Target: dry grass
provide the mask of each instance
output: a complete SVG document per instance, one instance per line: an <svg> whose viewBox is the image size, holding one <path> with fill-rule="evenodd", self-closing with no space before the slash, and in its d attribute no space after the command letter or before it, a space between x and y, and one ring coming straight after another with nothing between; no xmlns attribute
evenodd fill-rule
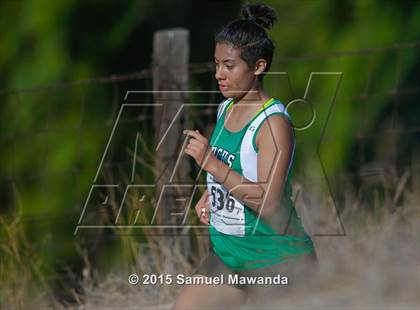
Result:
<svg viewBox="0 0 420 310"><path fill-rule="evenodd" d="M418 309L420 292L419 279L420 258L419 253L419 189L418 182L413 176L411 184L405 184L404 190L399 189L397 184L393 193L398 195L398 199L385 199L372 211L370 205L359 196L351 193L347 194L345 205L340 217L345 230L345 236L313 236L320 262L321 271L318 278L312 281L305 279L309 289L303 293L289 293L277 300L271 300L263 308L289 309ZM117 308L168 309L179 288L175 285L149 286L130 286L127 282L128 271L115 270L116 272L108 275L98 286L86 285L85 307L89 308L101 308L106 307ZM178 252L179 248L174 237L172 244L167 247L157 242L147 256L141 256L134 270L146 273L170 274L185 273L191 270ZM244 307L250 309L259 308L263 306L250 303ZM398 182L404 181L402 176Z"/></svg>
<svg viewBox="0 0 420 310"><path fill-rule="evenodd" d="M362 196L350 192L346 193L345 204L340 216L345 232L345 236L313 236L321 268L318 279L305 279L309 289L303 293L289 293L262 305L249 302L244 308L249 309L261 308L289 309L418 309L420 290L419 218L420 213L419 184L418 177L414 174L409 178L401 176L393 187L391 199L376 200L377 207L372 208L372 202L363 200ZM91 268L89 262L85 256L86 266L83 283L84 295L74 293L76 303L64 305L58 301L53 300L46 293L37 297L38 305L53 305L56 309L69 306L87 309L119 309L123 308L148 309L169 309L180 287L175 285L130 285L127 279L129 274L189 274L194 266L185 261L180 238L165 239L157 236L149 236L147 248L141 246L133 239L127 242L126 246L134 256L135 264L122 263L107 274L100 274ZM15 274L8 274L7 278L2 274L9 265L26 263L2 259L1 270L3 283L1 295L8 298L2 305L13 305L13 308L23 308L36 299L25 293L32 282L34 271L17 270ZM29 250L22 253L22 249L28 248L17 227L3 222L2 226L8 229L11 240L9 245L2 245L2 254L7 253L13 256L16 249L20 248L16 255L16 260L30 254ZM24 282L26 289L17 290L17 294L12 294L13 286ZM316 230L316 225L324 225L320 223L312 223L312 231ZM298 207L302 213L305 206L301 203ZM21 244L14 244L12 240L20 240ZM403 190L399 185L404 182ZM23 274L23 281L18 280Z"/></svg>
<svg viewBox="0 0 420 310"><path fill-rule="evenodd" d="M28 303L35 308L45 306L45 301L53 298L53 294L43 274L43 261L39 254L48 238L48 236L35 245L30 242L27 238L22 221L22 206L18 200L15 214L9 217L4 217L0 216L0 248L0 309L10 308L17 309L24 309L28 307Z"/></svg>

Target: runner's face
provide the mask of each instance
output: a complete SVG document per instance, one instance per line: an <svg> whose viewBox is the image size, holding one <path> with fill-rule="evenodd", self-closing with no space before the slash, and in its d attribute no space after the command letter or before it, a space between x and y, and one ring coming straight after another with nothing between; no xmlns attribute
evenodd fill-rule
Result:
<svg viewBox="0 0 420 310"><path fill-rule="evenodd" d="M249 67L247 63L240 57L240 50L234 48L228 44L224 43L217 43L215 50L215 77L218 82L220 90L225 98L240 97L252 88L256 80L256 76L253 69Z"/></svg>

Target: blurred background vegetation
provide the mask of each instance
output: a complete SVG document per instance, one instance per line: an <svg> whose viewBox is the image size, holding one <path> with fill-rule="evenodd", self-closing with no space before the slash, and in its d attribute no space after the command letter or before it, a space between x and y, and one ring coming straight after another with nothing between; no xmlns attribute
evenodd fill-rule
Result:
<svg viewBox="0 0 420 310"><path fill-rule="evenodd" d="M237 17L243 1L141 0L112 1L44 0L12 1L0 1L0 138L1 142L0 211L0 290L5 304L12 302L21 306L22 298L31 292L35 297L40 292L52 298L75 303L74 292L81 293L80 283L86 266L85 247L93 269L105 272L131 259L125 238L120 238L111 231L79 239L74 236L74 230L92 184L115 118L127 90L152 88L151 78L128 77L117 81L111 78L152 68L153 34L159 30L180 27L190 30L190 64L203 64L212 61L214 52L213 33L227 22ZM414 175L413 164L419 155L420 109L420 1L355 0L297 1L266 0L278 12L279 21L269 33L276 43L276 50L271 72L288 72L267 77L264 84L268 92L286 103L303 96L308 88L306 100L316 107L318 119L309 130L297 132L298 146L293 174L301 183L312 184L311 191L318 191L319 180L328 179L332 196L340 208L340 196L349 184L361 190L368 200L377 177L389 187L379 194L381 199L396 195L398 179L409 169ZM210 89L213 72L190 75L190 89ZM291 112L296 124L304 124L310 117L311 109L291 105ZM314 76L309 87L308 82L311 72L339 72L340 74ZM12 298L6 292L15 290L23 282L26 288ZM126 146L126 136L121 136L116 148ZM153 182L151 174L143 171L144 181ZM150 130L146 141L152 141ZM193 124L200 125L200 120L193 120Z"/></svg>

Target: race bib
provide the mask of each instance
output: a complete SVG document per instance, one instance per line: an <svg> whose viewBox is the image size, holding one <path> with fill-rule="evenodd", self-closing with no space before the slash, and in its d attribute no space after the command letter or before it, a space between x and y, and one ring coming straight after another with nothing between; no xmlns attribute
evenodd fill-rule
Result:
<svg viewBox="0 0 420 310"><path fill-rule="evenodd" d="M233 196L229 194L228 190L222 185L214 180L212 175L208 174L207 179L211 218L210 224L219 232L230 235L243 236L245 235L245 207L242 202L237 199Z"/></svg>

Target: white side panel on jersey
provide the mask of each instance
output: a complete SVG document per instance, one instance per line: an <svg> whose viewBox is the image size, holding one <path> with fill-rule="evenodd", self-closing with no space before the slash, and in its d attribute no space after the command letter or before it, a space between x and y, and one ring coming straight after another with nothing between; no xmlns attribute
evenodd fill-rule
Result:
<svg viewBox="0 0 420 310"><path fill-rule="evenodd" d="M259 127L265 119L274 113L283 113L290 118L290 117L283 105L279 102L275 103L267 108L255 118L248 128L241 143L240 156L241 165L243 176L253 182L258 182L257 159L257 153L253 146L253 139L256 132Z"/></svg>

